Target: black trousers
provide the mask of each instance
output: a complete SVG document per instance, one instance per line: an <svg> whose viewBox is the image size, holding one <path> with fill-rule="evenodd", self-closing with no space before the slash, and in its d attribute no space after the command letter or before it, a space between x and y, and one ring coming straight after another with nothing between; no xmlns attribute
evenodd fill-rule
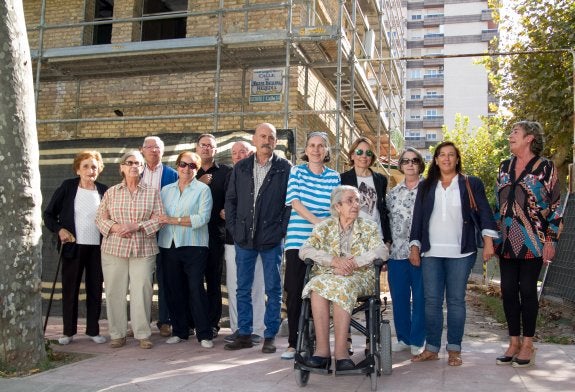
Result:
<svg viewBox="0 0 575 392"><path fill-rule="evenodd" d="M542 258L530 259L512 259L500 258L501 286L503 305L508 327L509 336L516 336L533 337L535 333L536 322L539 306L537 295L537 282L543 263Z"/></svg>
<svg viewBox="0 0 575 392"><path fill-rule="evenodd" d="M290 249L285 252L286 265L284 283L284 289L286 292L286 302L288 321L289 336L288 340L289 346L295 348L297 344L297 339L299 319L302 305L302 293L304 284L306 265L298 256L299 249Z"/></svg>
<svg viewBox="0 0 575 392"><path fill-rule="evenodd" d="M165 274L167 300L169 305L173 335L188 340L189 334L190 315L195 323L197 341L206 339L211 340L213 336L208 317L208 302L203 283L203 277L205 272L208 249L204 247L187 246L176 248L160 248Z"/></svg>
<svg viewBox="0 0 575 392"><path fill-rule="evenodd" d="M222 314L222 292L221 288L224 259L225 249L225 242L222 240L210 238L207 260L207 263L204 276L205 276L206 288L208 300L209 318L211 326L219 330L219 324Z"/></svg>
<svg viewBox="0 0 575 392"><path fill-rule="evenodd" d="M70 258L62 257L62 301L63 323L64 327L63 334L67 336L74 336L77 332L77 328L79 293L83 275L85 270L86 314L86 334L90 336L95 336L99 335L99 320L101 311L103 275L102 271L100 245L77 245L77 252L76 257Z"/></svg>

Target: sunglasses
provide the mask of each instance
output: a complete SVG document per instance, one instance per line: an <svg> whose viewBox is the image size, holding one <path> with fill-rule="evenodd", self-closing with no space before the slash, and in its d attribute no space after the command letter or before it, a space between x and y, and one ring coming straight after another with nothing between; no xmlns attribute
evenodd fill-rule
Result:
<svg viewBox="0 0 575 392"><path fill-rule="evenodd" d="M177 166L183 169L184 168L188 167L192 170L196 170L197 168L197 167L196 163L193 162L189 163L182 161L180 161Z"/></svg>
<svg viewBox="0 0 575 392"><path fill-rule="evenodd" d="M360 156L362 156L364 154L364 150L360 149L356 149L355 151L355 155ZM370 150L366 150L365 153L367 157L373 157L374 155L374 153Z"/></svg>
<svg viewBox="0 0 575 392"><path fill-rule="evenodd" d="M414 164L412 165L417 165L421 164L421 160L417 157L411 159L407 158L402 158L399 163L401 164L399 165L406 165L410 163Z"/></svg>
<svg viewBox="0 0 575 392"><path fill-rule="evenodd" d="M132 161L129 160L125 161L121 164L126 166L133 167L131 166L139 167L143 165L141 162L137 161Z"/></svg>

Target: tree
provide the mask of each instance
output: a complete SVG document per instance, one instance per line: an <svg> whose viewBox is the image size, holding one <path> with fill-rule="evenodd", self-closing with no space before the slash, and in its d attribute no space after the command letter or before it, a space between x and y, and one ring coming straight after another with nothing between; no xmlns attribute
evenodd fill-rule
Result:
<svg viewBox="0 0 575 392"><path fill-rule="evenodd" d="M444 140L454 142L460 151L462 158L462 165L464 173L479 177L485 185L486 193L491 205L495 205L495 186L497 178L498 168L501 161L509 156L509 152L505 135L503 129L503 120L499 117L486 117L482 118L483 125L475 129L469 129L469 117L458 114L455 119L455 127L450 131L444 124L442 132Z"/></svg>
<svg viewBox="0 0 575 392"><path fill-rule="evenodd" d="M30 50L27 39L22 1L0 0L0 160L3 170L0 180L0 207L2 214L0 226L0 367L16 370L26 370L37 366L45 357L41 311L41 210L40 176L39 169L39 151L36 132L34 99Z"/></svg>
<svg viewBox="0 0 575 392"><path fill-rule="evenodd" d="M566 175L566 166L572 159L573 127L573 55L567 50L575 48L575 2L568 0L547 0L541 1L517 0L509 3L516 15L496 14L502 34L510 33L513 38L510 42L499 42L501 52L534 52L527 54L521 54L491 58L486 62L491 71L491 80L497 94L511 114L507 121L506 128L516 121L525 119L539 121L546 132L546 146L544 154L551 157L559 169ZM497 7L501 1L491 0L491 6Z"/></svg>

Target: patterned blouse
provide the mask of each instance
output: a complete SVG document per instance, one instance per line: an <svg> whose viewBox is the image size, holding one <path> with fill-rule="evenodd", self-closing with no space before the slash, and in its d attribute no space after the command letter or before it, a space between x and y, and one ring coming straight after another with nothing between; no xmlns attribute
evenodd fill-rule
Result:
<svg viewBox="0 0 575 392"><path fill-rule="evenodd" d="M108 189L103 198L96 217L96 224L103 236L101 252L118 257L148 257L159 253L156 237L156 233L160 227L158 216L163 213L163 207L159 191L140 182L132 195L124 182L123 182ZM122 224L131 223L142 223L142 229L132 234L131 238L124 238L110 232L111 227L116 223Z"/></svg>
<svg viewBox="0 0 575 392"><path fill-rule="evenodd" d="M396 260L407 259L409 255L409 242L414 205L417 194L418 188L410 189L405 185L405 181L402 181L387 194L386 203L389 213L390 224L393 243L392 241L390 258Z"/></svg>
<svg viewBox="0 0 575 392"><path fill-rule="evenodd" d="M500 239L496 241L496 253L502 257L516 259L532 259L542 257L543 246L545 242L557 242L559 228L562 221L562 213L560 203L560 188L558 183L556 170L552 161L542 158L537 158L528 174L524 172L515 180L515 156L510 159L503 161L500 166L496 188L497 198L495 217L500 233Z"/></svg>

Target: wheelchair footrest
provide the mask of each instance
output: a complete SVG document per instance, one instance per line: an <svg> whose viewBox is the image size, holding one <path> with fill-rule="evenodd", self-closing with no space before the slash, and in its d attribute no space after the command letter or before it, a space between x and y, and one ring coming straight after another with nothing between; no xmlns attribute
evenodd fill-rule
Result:
<svg viewBox="0 0 575 392"><path fill-rule="evenodd" d="M294 369L308 371L311 373L318 374L322 374L326 375L334 373L331 369L319 368L312 367L308 366L305 364L305 360L303 358L300 354L296 354L294 358Z"/></svg>
<svg viewBox="0 0 575 392"><path fill-rule="evenodd" d="M370 374L377 370L375 368L375 363L372 356L368 356L362 361L358 363L354 369L347 370L343 371L335 371L335 376L355 375L360 374Z"/></svg>

